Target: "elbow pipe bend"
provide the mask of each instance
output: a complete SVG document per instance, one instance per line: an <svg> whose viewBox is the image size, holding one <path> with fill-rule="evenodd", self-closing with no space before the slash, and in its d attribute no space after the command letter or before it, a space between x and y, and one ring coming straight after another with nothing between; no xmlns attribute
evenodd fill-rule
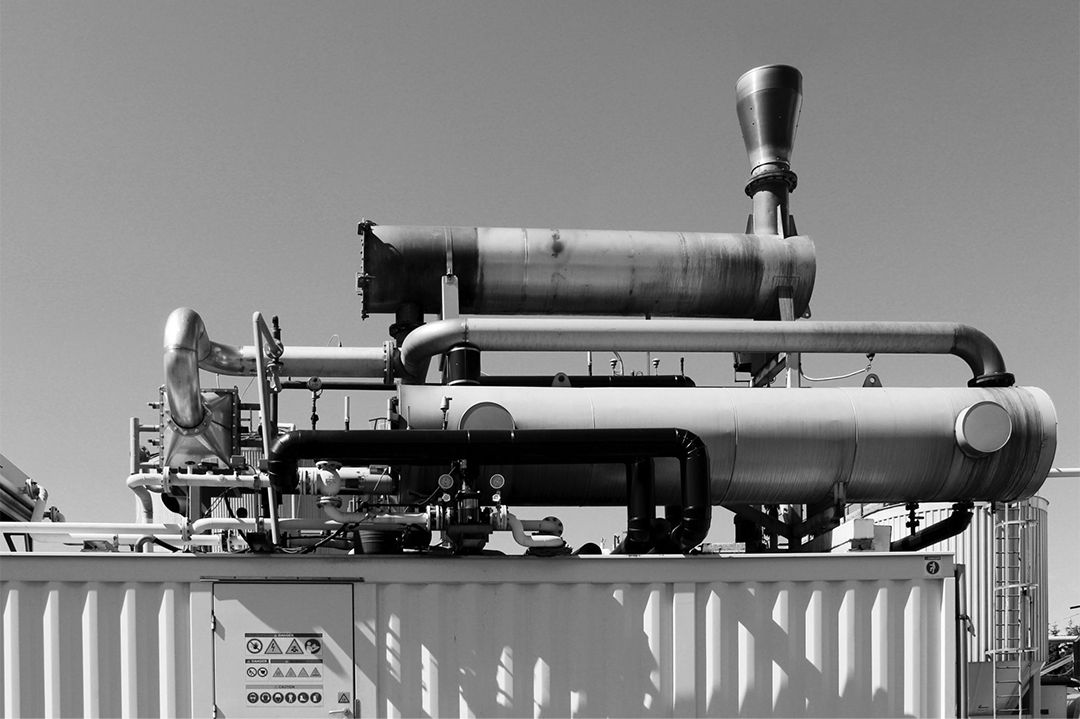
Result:
<svg viewBox="0 0 1080 719"><path fill-rule="evenodd" d="M284 492L295 491L297 484L297 463L299 459L332 460L349 464L380 463L434 466L464 458L470 462L515 465L584 463L620 463L639 467L628 498L628 515L649 514L644 508L653 492L653 473L642 469L642 460L660 457L674 457L680 462L682 510L681 521L672 531L671 538L682 551L687 551L701 542L707 534L711 523L711 492L706 445L696 434L684 429L620 429L538 430L412 430L390 431L300 430L281 435L271 447L268 458L269 480L274 487ZM640 538L641 522L634 522L634 537Z"/></svg>
<svg viewBox="0 0 1080 719"><path fill-rule="evenodd" d="M982 331L968 325L958 324L955 326L953 347L950 353L966 361L973 373L973 377L967 384L972 387L1011 387L1015 381L1014 375L1006 370L1004 359L995 343Z"/></svg>
<svg viewBox="0 0 1080 719"><path fill-rule="evenodd" d="M401 342L400 369L406 378L423 377L428 359L466 342L482 350L506 351L653 350L720 352L734 351L757 352L951 354L965 361L974 374L968 386L987 387L1011 386L1014 382L995 343L983 332L965 324L938 322L826 322L805 320L796 322L764 321L660 319L538 319L471 317L432 322L414 330Z"/></svg>
<svg viewBox="0 0 1080 719"><path fill-rule="evenodd" d="M672 529L671 538L684 552L701 543L707 535L711 526L712 506L708 451L703 440L695 434L679 428L676 432L682 451L680 458L682 517L682 522Z"/></svg>
<svg viewBox="0 0 1080 719"><path fill-rule="evenodd" d="M244 374L249 368L254 369L253 359L245 357L241 348L210 341L202 317L192 308L182 307L172 311L167 320L164 333L164 355L165 389L171 417L175 424L186 429L196 428L203 422L206 410L202 400L199 373L200 368L224 374Z"/></svg>

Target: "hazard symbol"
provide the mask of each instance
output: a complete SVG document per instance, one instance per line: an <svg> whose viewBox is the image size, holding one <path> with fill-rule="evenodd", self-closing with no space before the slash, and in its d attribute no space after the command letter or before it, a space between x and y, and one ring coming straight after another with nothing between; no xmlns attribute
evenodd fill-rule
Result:
<svg viewBox="0 0 1080 719"><path fill-rule="evenodd" d="M286 651L287 654L303 654L303 651L300 645L296 639L293 640Z"/></svg>
<svg viewBox="0 0 1080 719"><path fill-rule="evenodd" d="M276 678L284 676L283 671L279 668L277 668L272 676Z"/></svg>
<svg viewBox="0 0 1080 719"><path fill-rule="evenodd" d="M266 654L281 654L282 652L276 640L277 639L272 639L267 647L265 651Z"/></svg>
<svg viewBox="0 0 1080 719"><path fill-rule="evenodd" d="M349 693L345 692L338 692L338 703L349 703Z"/></svg>
<svg viewBox="0 0 1080 719"><path fill-rule="evenodd" d="M247 648L249 653L260 653L262 650L262 643L259 639L253 638L247 641Z"/></svg>
<svg viewBox="0 0 1080 719"><path fill-rule="evenodd" d="M318 670L317 668L312 668L310 675L312 677L320 677L321 675Z"/></svg>
<svg viewBox="0 0 1080 719"><path fill-rule="evenodd" d="M296 677L296 672L291 666L286 673L285 676L288 677Z"/></svg>
<svg viewBox="0 0 1080 719"><path fill-rule="evenodd" d="M305 668L301 668L297 676L307 678L308 674Z"/></svg>

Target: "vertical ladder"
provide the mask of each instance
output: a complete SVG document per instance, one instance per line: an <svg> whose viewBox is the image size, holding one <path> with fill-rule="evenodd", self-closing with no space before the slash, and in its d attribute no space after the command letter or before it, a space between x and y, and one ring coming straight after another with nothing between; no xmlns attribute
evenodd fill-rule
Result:
<svg viewBox="0 0 1080 719"><path fill-rule="evenodd" d="M994 691L994 716L1023 716L1023 692L1037 644L1034 634L1034 599L1038 586L1033 580L1034 571L1031 552L1034 548L1034 511L1028 502L993 505L993 608L992 612L993 636L991 655Z"/></svg>

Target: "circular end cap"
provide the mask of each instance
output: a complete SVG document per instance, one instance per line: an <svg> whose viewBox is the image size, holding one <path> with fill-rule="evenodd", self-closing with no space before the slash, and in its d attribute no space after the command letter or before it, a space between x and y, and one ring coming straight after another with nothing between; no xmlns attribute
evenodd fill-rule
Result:
<svg viewBox="0 0 1080 719"><path fill-rule="evenodd" d="M516 429L514 420L510 412L500 405L492 402L482 402L474 405L464 412L459 423L459 428L465 430L512 430Z"/></svg>
<svg viewBox="0 0 1080 719"><path fill-rule="evenodd" d="M963 451L971 456L981 457L1000 450L1008 441L1012 432L1012 421L1007 410L996 402L988 401L980 401L961 411L956 419L955 430L956 440Z"/></svg>

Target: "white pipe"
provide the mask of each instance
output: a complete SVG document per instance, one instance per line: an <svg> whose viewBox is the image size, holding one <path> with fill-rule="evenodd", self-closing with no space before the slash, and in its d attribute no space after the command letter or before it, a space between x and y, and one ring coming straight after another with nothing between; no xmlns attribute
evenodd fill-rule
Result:
<svg viewBox="0 0 1080 719"><path fill-rule="evenodd" d="M487 351L601 351L766 352L907 353L953 354L967 361L976 379L995 385L1012 383L996 345L981 331L962 324L933 322L799 322L673 319L617 319L464 317L430 323L414 329L401 344L401 362L406 375L419 378L427 360L459 344L468 344Z"/></svg>
<svg viewBox="0 0 1080 719"><path fill-rule="evenodd" d="M1080 477L1080 468L1051 468L1048 475L1048 478L1075 478Z"/></svg>
<svg viewBox="0 0 1080 719"><path fill-rule="evenodd" d="M399 529L408 525L417 525L427 528L429 527L429 519L427 513L391 514L373 514L357 512L344 512L330 504L324 504L322 508L325 514L336 523L345 524L359 524L368 529L385 529L390 530Z"/></svg>
<svg viewBox="0 0 1080 719"><path fill-rule="evenodd" d="M266 485L258 475L212 474L200 474L171 472L167 473L159 472L141 472L130 475L127 480L127 486L137 493L139 489L161 492L166 484L185 487L211 487L228 488L233 487L256 490Z"/></svg>
<svg viewBox="0 0 1080 719"><path fill-rule="evenodd" d="M527 547L538 547L553 548L566 546L561 537L530 535L526 534L521 520L511 513L507 513L507 522L511 530L514 539L520 546Z"/></svg>
<svg viewBox="0 0 1080 719"><path fill-rule="evenodd" d="M47 509L48 496L48 491L43 487L39 487L38 492L39 492L30 520L32 522L38 522L42 521Z"/></svg>
<svg viewBox="0 0 1080 719"><path fill-rule="evenodd" d="M28 532L35 542L45 544L65 544L71 542L100 541L115 542L121 544L135 544L139 541L148 537L152 537L175 544L203 546L218 546L221 542L221 536L199 535L191 536L185 539L179 534L145 534L123 533L95 532L48 533Z"/></svg>
<svg viewBox="0 0 1080 719"><path fill-rule="evenodd" d="M164 534L180 534L183 530L182 525L158 523L154 524L130 523L121 523L117 524L86 522L0 522L0 533L9 534L57 535L80 534L122 534L136 536L144 536Z"/></svg>
<svg viewBox="0 0 1080 719"><path fill-rule="evenodd" d="M260 524L269 524L269 520L240 518L203 518L192 523L192 531L195 535L210 531L237 530L251 529L257 530ZM296 519L278 519L280 530L287 531L311 530L326 531L332 531L340 528L335 524L319 519L294 518Z"/></svg>
<svg viewBox="0 0 1080 719"><path fill-rule="evenodd" d="M302 487L306 486L311 493L334 496L340 493L348 482L363 492L389 494L395 491L394 477L387 472L373 473L369 467L351 467L345 466L335 467L333 462L321 463L316 467L297 468L297 477Z"/></svg>

